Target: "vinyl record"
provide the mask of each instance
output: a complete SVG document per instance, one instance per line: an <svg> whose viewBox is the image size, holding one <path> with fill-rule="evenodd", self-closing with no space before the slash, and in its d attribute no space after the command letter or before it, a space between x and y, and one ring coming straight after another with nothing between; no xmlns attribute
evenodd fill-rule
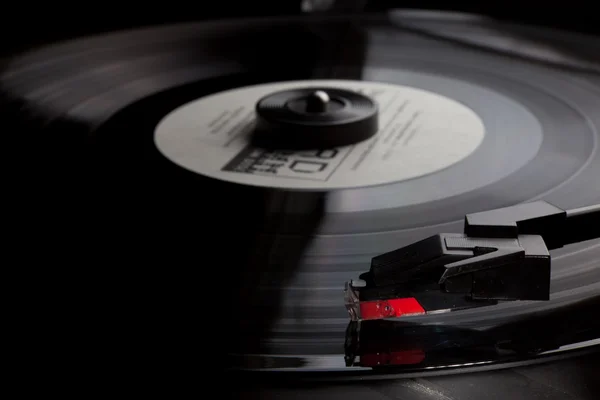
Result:
<svg viewBox="0 0 600 400"><path fill-rule="evenodd" d="M42 48L7 60L0 78L4 113L34 142L26 168L53 193L85 193L65 205L58 198L53 206L69 214L86 213L85 222L75 216L69 222L73 232L82 229L96 240L72 239L88 251L92 245L99 259L136 260L145 265L143 275L164 276L171 292L199 290L198 310L227 320L232 339L227 349L243 368L358 372L344 366L344 344L348 319L343 300L343 283L369 269L370 258L440 232L462 232L464 215L540 199L567 210L600 202L600 111L599 44L596 38L544 29L503 24L475 16L398 10L385 15L237 20L155 27L75 40ZM379 132L371 139L346 147L292 153L260 150L249 145L256 101L272 92L306 86L352 89L373 96L380 106ZM588 306L600 290L600 241L594 240L553 251L551 300L546 302L515 302L446 314L407 318L407 323L480 331L514 324L532 317ZM222 294L208 296L207 286Z"/></svg>

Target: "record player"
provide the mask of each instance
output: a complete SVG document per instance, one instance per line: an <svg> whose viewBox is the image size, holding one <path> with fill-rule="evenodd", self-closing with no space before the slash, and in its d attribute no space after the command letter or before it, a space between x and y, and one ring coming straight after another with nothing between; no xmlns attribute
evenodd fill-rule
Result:
<svg viewBox="0 0 600 400"><path fill-rule="evenodd" d="M514 367L597 350L599 324L590 316L600 303L600 222L600 41L584 18L528 19L491 4L489 10L439 11L433 3L417 8L395 8L384 2L301 1L272 3L228 18L151 17L138 28L83 28L77 37L55 31L49 43L26 38L7 47L0 72L0 108L4 120L15 127L23 185L23 226L35 228L35 252L23 251L29 257L60 262L63 292L77 288L79 301L68 304L69 315L85 313L87 298L102 299L96 314L126 332L160 332L181 356L204 331L200 344L234 376L256 379L364 380L397 377L423 377Z"/></svg>

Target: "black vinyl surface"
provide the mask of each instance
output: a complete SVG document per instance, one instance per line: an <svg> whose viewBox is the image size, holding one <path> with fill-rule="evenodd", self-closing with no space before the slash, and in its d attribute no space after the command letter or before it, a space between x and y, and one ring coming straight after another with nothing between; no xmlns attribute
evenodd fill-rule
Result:
<svg viewBox="0 0 600 400"><path fill-rule="evenodd" d="M4 117L17 128L22 170L28 176L27 190L33 192L25 199L45 252L73 269L85 263L93 276L91 285L118 289L98 292L127 325L138 316L161 321L159 331L176 330L182 339L175 347L203 331L206 350L235 355L263 369L277 367L270 357L275 356L291 369L361 373L344 367L344 340L348 319L343 303L343 282L367 270L371 257L440 232L461 232L463 215L541 198L567 210L600 202L600 58L600 43L594 37L500 23L472 16L395 11L358 17L314 17L202 22L127 31L49 46L4 60L0 75L1 105ZM487 130L483 145L462 163L421 178L366 188L325 191L275 190L216 181L182 169L161 155L154 145L154 128L165 115L186 102L223 90L252 84L303 79L351 79L403 84L443 94L477 110ZM502 328L525 326L534 316L543 318L546 333L559 326L567 314L582 322L600 293L600 242L594 240L553 251L552 295L550 302L520 302L453 313L410 318L408 323L480 332L497 329L510 337ZM410 392L410 398L466 398L501 379L509 387L527 387L535 391L541 384L521 371L480 374L472 387L469 378L440 377L430 381L414 380L364 390L403 399L384 388ZM594 338L597 324L582 325L579 333L557 328L563 335L549 346L554 348ZM550 386L539 391L559 396L564 390ZM432 358L431 362L444 369L449 360ZM480 362L490 362L489 353L481 353ZM436 194L421 194L433 187L440 188ZM68 242L68 253L56 244ZM577 388L565 393L577 399ZM403 192L417 196L409 203ZM419 372L419 365L410 365L410 372ZM57 236L54 226L60 226L64 233Z"/></svg>
<svg viewBox="0 0 600 400"><path fill-rule="evenodd" d="M240 391L243 398L285 398L302 399L307 398L322 399L344 399L348 398L441 400L456 399L466 400L483 398L502 399L509 397L516 399L596 399L599 388L596 377L598 358L598 353L588 356L537 366L531 366L491 372L483 372L451 376L416 378L393 381L348 383L336 385L306 385L295 387L285 387L265 389L253 388L245 388Z"/></svg>

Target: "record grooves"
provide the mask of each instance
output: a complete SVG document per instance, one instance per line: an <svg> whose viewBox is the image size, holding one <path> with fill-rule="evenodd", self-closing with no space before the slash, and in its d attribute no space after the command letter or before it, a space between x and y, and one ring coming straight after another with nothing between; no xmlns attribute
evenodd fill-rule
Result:
<svg viewBox="0 0 600 400"><path fill-rule="evenodd" d="M573 65L591 56L578 57L578 48L597 46L593 39L535 29L535 44L524 29L471 16L450 18L440 13L393 12L364 18L249 20L167 26L87 38L37 50L11 59L0 75L3 113L33 141L32 162L27 169L40 184L38 193L57 193L47 207L58 212L51 217L40 211L39 218L86 234L69 238L81 254L97 254L94 265L116 258L135 266L122 273L130 278L142 271L150 291L186 304L171 317L184 319L198 302L204 319L232 333L228 340L215 333L215 340L227 341L226 351L261 365L275 357L290 370L307 370L327 358L322 370L357 373L343 364L348 317L343 302L343 283L366 270L372 257L437 233L461 232L465 214L541 199L568 210L600 202L600 80L594 74L559 69L470 48L400 29L404 25L454 38L475 37L480 44L519 50L519 46L541 51L558 39L580 43L564 56ZM244 112L273 87L305 83L340 85L375 94L383 110L379 134L367 141L328 153L288 154L261 153L261 160L283 166L272 176L252 163L252 169L243 169L254 156L242 133ZM423 329L436 325L451 337L457 332L503 332L510 327L521 327L533 316L545 315L547 327L597 304L600 285L600 242L594 240L552 251L552 296L549 302L515 302L446 314L407 318L407 322ZM598 328L576 320L585 336L562 337L552 348L594 338ZM224 145L215 126L221 111L228 115L230 145ZM317 180L298 177L317 165L324 170ZM450 359L441 357L426 366L443 368ZM207 153L194 157L190 149L199 142ZM407 373L423 372L426 364L406 367ZM221 296L206 296L205 286L216 288Z"/></svg>

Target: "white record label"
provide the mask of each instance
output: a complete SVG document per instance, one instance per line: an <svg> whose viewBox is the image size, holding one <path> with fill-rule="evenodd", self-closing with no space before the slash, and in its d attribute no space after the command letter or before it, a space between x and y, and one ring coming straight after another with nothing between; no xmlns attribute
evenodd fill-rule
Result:
<svg viewBox="0 0 600 400"><path fill-rule="evenodd" d="M171 161L184 168L209 177L248 185L305 190L325 190L371 186L411 179L444 169L462 160L476 150L483 140L485 129L482 121L472 110L458 102L431 92L406 86L375 82L332 80L312 80L274 83L245 87L209 95L177 108L161 120L155 131L155 143L160 152ZM354 145L333 149L296 152L267 151L251 147L247 144L255 122L255 104L260 98L273 92L306 86L335 87L357 91L373 98L379 105L379 131L370 139Z"/></svg>

